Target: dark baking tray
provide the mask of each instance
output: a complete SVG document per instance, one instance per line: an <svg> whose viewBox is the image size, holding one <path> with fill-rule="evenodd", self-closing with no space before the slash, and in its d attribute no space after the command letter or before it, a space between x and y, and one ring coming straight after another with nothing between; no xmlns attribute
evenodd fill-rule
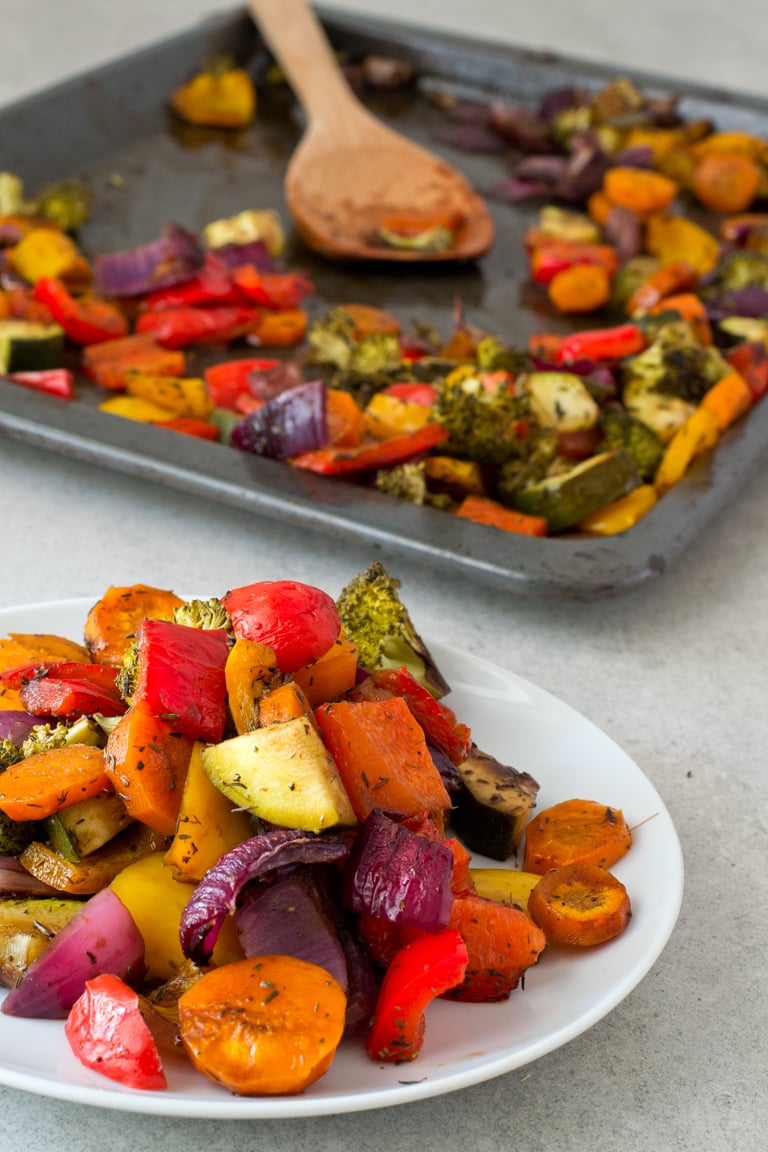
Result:
<svg viewBox="0 0 768 1152"><path fill-rule="evenodd" d="M96 410L103 394L81 381L77 401L65 403L0 381L0 430L9 437L332 536L358 539L389 555L402 555L527 596L556 599L594 599L630 589L664 572L683 548L738 491L760 459L768 437L768 405L757 408L629 533L603 540L572 538L539 540L515 536L401 502L341 481L314 476L225 447L108 416ZM186 131L173 122L167 110L168 93L212 55L230 52L258 71L265 59L248 14L239 10L200 25L176 37L0 110L0 152L3 168L18 173L31 190L68 175L86 179L95 192L93 216L79 238L87 252L114 250L149 241L172 219L193 229L247 207L274 207L288 223L282 195L282 172L301 131L301 120L290 92L273 90L264 98L255 125L242 133ZM320 13L333 43L352 57L373 53L394 55L414 62L421 80L421 93L371 95L366 99L375 112L403 132L445 154L483 190L503 174L503 158L453 153L435 142L445 116L423 93L431 86L487 101L493 95L534 103L543 92L572 83L594 89L614 77L613 70L560 57L466 40L384 22L338 15L324 8ZM404 320L432 324L447 337L454 300L461 299L469 322L519 343L553 322L528 296L521 235L536 211L491 204L499 234L492 253L477 265L436 268L336 266L318 260L291 233L286 258L291 266L306 268L315 280L314 314L345 300L383 304ZM767 103L635 73L645 92L679 95L685 116L710 118L720 127L763 132L768 122Z"/></svg>

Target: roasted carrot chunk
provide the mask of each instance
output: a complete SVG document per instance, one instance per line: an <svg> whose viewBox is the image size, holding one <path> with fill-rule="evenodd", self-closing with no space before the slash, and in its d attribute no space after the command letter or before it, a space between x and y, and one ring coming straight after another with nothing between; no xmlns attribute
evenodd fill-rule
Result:
<svg viewBox="0 0 768 1152"><path fill-rule="evenodd" d="M181 734L173 724L153 715L143 704L135 704L120 719L110 734L104 754L107 775L130 815L163 835L174 835L181 805L182 791L195 740Z"/></svg>
<svg viewBox="0 0 768 1152"><path fill-rule="evenodd" d="M507 999L519 982L525 970L535 964L546 945L545 934L526 913L513 906L486 899L478 895L464 893L454 897L449 926L459 931L467 948L468 960L464 980L445 994L445 998L469 1002L493 1002Z"/></svg>
<svg viewBox="0 0 768 1152"><path fill-rule="evenodd" d="M0 776L0 811L13 820L40 820L78 802L112 790L111 782L106 774L104 753L100 748L84 744L74 744L41 752L9 766Z"/></svg>
<svg viewBox="0 0 768 1152"><path fill-rule="evenodd" d="M631 846L632 837L621 810L590 800L572 799L561 802L538 813L526 827L523 870L539 874L573 863L591 864L609 867L624 855Z"/></svg>
<svg viewBox="0 0 768 1152"><path fill-rule="evenodd" d="M311 708L302 690L296 683L290 681L266 692L259 702L259 725L264 726L302 717L311 712Z"/></svg>
<svg viewBox="0 0 768 1152"><path fill-rule="evenodd" d="M631 918L631 902L625 886L608 870L599 866L584 864L572 864L548 871L532 891L528 901L529 914L541 929L549 944L566 944L580 946L593 946L614 938L623 932Z"/></svg>
<svg viewBox="0 0 768 1152"><path fill-rule="evenodd" d="M163 619L172 619L175 608L183 605L183 600L172 592L138 584L125 587L111 587L91 609L85 623L85 642L95 662L108 664L119 665L135 636L139 624L144 618Z"/></svg>
<svg viewBox="0 0 768 1152"><path fill-rule="evenodd" d="M347 996L329 971L303 960L283 955L261 955L210 970L181 996L178 1003L182 1041L194 1065L209 1078L238 1095L284 1095L301 1093L329 1069L344 1030Z"/></svg>

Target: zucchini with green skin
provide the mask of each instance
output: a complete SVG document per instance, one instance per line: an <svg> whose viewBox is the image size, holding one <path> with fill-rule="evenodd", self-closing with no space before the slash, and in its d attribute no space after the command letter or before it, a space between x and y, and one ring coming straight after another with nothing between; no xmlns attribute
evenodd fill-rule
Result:
<svg viewBox="0 0 768 1152"><path fill-rule="evenodd" d="M452 795L453 806L450 816L451 827L468 849L496 860L505 861L515 852L522 838L524 826L535 805L539 787L537 781L530 775L498 761L492 756L473 746L471 754L457 769L461 778L461 788Z"/></svg>
<svg viewBox="0 0 768 1152"><path fill-rule="evenodd" d="M567 471L550 476L517 492L515 496L516 508L528 514L547 518L548 534L557 534L580 523L584 518L606 505L626 495L639 485L640 481L634 461L624 449L617 449L588 459Z"/></svg>
<svg viewBox="0 0 768 1152"><path fill-rule="evenodd" d="M530 398L532 413L540 426L561 433L590 429L597 423L600 412L599 407L579 377L574 374L562 371L540 371L529 374L525 379L525 388Z"/></svg>
<svg viewBox="0 0 768 1152"><path fill-rule="evenodd" d="M121 798L114 793L94 797L80 801L62 810L54 816L48 817L45 823L47 833L53 847L68 859L76 863L83 857L105 845L132 821Z"/></svg>
<svg viewBox="0 0 768 1152"><path fill-rule="evenodd" d="M0 374L60 368L63 364L65 345L65 332L58 324L47 324L31 321L15 319L0 320Z"/></svg>

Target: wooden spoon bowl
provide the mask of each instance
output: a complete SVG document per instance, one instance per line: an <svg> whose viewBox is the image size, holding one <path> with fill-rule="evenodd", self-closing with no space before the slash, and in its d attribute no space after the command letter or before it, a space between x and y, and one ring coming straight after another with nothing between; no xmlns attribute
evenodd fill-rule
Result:
<svg viewBox="0 0 768 1152"><path fill-rule="evenodd" d="M308 124L285 172L285 194L288 207L297 229L309 247L330 259L421 262L474 260L487 252L494 240L494 226L486 204L463 175L440 158L385 125L362 106L349 88L314 12L304 0L249 0L250 8L264 40L279 63L306 113ZM442 249L390 246L378 233L386 221L403 217L426 223L445 221L453 236L449 247Z"/></svg>

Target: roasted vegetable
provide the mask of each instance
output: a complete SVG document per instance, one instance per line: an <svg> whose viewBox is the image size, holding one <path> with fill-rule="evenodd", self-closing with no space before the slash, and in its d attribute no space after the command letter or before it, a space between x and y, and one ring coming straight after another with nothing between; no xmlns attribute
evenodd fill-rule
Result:
<svg viewBox="0 0 768 1152"><path fill-rule="evenodd" d="M379 561L375 561L350 581L341 592L336 602L341 622L347 636L358 648L358 658L361 666L370 671L377 668L406 666L413 676L437 698L447 693L449 687L436 665L428 649L414 627L409 614L399 595L400 581L387 573Z"/></svg>
<svg viewBox="0 0 768 1152"><path fill-rule="evenodd" d="M232 623L229 614L220 599L214 597L205 600L195 599L185 602L174 610L173 619L175 623L204 630L223 629L232 634Z"/></svg>
<svg viewBox="0 0 768 1152"><path fill-rule="evenodd" d="M600 423L607 449L624 449L633 459L639 476L644 480L649 480L653 477L663 454L663 443L652 427L618 407L605 409L601 416Z"/></svg>
<svg viewBox="0 0 768 1152"><path fill-rule="evenodd" d="M502 464L508 459L520 456L524 451L524 441L528 431L531 402L527 392L518 392L508 374L482 374L460 367L438 383L434 413L435 418L449 433L449 438L443 448L446 453L488 464Z"/></svg>
<svg viewBox="0 0 768 1152"><path fill-rule="evenodd" d="M547 477L539 482L518 490L515 495L515 505L526 513L545 517L550 533L557 533L574 526L597 509L625 495L639 484L639 477L632 457L623 448L605 452L590 458L567 471Z"/></svg>
<svg viewBox="0 0 768 1152"><path fill-rule="evenodd" d="M696 339L689 325L683 321L663 325L648 348L637 356L629 358L622 363L621 372L624 399L626 404L641 390L678 397L690 403L698 403L711 385L728 372L728 365L716 348L703 345Z"/></svg>
<svg viewBox="0 0 768 1152"><path fill-rule="evenodd" d="M27 898L9 898L0 900L0 985L11 988L16 984L30 966L48 947L52 939L83 906L80 900L51 897L31 897Z"/></svg>
<svg viewBox="0 0 768 1152"><path fill-rule="evenodd" d="M499 761L474 746L470 756L457 766L463 786L452 797L453 805L450 815L451 826L470 850L480 852L488 857L502 861L508 860L515 852L521 841L524 827L535 805L539 787L538 782L529 775Z"/></svg>
<svg viewBox="0 0 768 1152"><path fill-rule="evenodd" d="M45 324L28 320L6 319L0 321L0 374L53 369L62 367L65 345L64 329L58 324L50 323Z"/></svg>

